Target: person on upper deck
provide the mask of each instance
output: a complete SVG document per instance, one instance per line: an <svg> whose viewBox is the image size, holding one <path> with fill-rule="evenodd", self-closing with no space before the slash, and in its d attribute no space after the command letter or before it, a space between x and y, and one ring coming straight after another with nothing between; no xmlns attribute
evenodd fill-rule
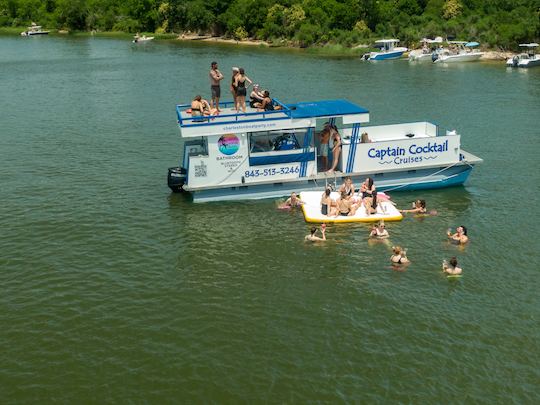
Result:
<svg viewBox="0 0 540 405"><path fill-rule="evenodd" d="M360 143L371 143L372 141L369 137L367 132L364 132L361 134Z"/></svg>
<svg viewBox="0 0 540 405"><path fill-rule="evenodd" d="M237 67L232 67L232 75L230 89L232 96L233 96L234 108L236 111L238 110L237 93L236 81L236 77L239 73L239 68Z"/></svg>
<svg viewBox="0 0 540 405"><path fill-rule="evenodd" d="M260 87L259 84L253 84L253 89L250 94L250 107L253 108L261 108L263 100L264 100L264 94L260 91Z"/></svg>
<svg viewBox="0 0 540 405"><path fill-rule="evenodd" d="M239 68L239 73L236 75L235 80L237 100L237 110L239 113L240 107L245 114L246 111L246 106L245 99L247 92L246 87L253 84L252 80L247 77L243 68ZM246 86L246 81L249 84Z"/></svg>
<svg viewBox="0 0 540 405"><path fill-rule="evenodd" d="M211 107L213 108L215 104L216 112L220 112L219 106L220 92L221 94L220 82L224 77L218 69L218 65L215 61L211 63L211 69L209 73L211 88Z"/></svg>
<svg viewBox="0 0 540 405"><path fill-rule="evenodd" d="M268 90L264 90L263 95L264 97L261 104L260 108L258 108L258 111L274 111L274 107L272 99L270 98L270 94Z"/></svg>
<svg viewBox="0 0 540 405"><path fill-rule="evenodd" d="M200 95L196 95L194 99L192 100L191 105L191 113L192 117L195 117L202 116L204 111L204 106L202 102L202 98Z"/></svg>
<svg viewBox="0 0 540 405"><path fill-rule="evenodd" d="M342 142L341 137L335 125L332 125L331 128L332 149L332 167L328 171L329 174L335 171L339 162L339 158L341 153L342 146Z"/></svg>

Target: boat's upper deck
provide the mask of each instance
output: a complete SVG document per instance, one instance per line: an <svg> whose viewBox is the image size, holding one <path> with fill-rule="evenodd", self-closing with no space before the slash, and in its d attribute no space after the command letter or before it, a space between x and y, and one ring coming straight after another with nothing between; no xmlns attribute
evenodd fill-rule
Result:
<svg viewBox="0 0 540 405"><path fill-rule="evenodd" d="M190 112L191 104L180 104L176 106L178 121L183 137L188 137L212 135L230 132L237 132L276 129L282 129L300 126L311 126L315 124L311 120L322 118L342 117L344 124L369 122L369 111L346 100L329 100L288 104L281 103L279 100L273 99L275 105L281 108L273 111L259 111L248 106L245 113L234 110L234 103L230 101L220 103L221 112L217 115L193 116Z"/></svg>

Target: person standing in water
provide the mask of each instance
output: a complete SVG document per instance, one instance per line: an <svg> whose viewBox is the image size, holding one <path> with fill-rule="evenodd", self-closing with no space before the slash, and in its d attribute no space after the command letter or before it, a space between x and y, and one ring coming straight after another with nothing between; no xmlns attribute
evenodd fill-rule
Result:
<svg viewBox="0 0 540 405"><path fill-rule="evenodd" d="M321 226L321 231L322 237L319 237L315 235L317 231L317 227L312 227L310 231L310 234L305 236L305 241L317 242L322 241L326 241L325 230L327 225L323 224Z"/></svg>
<svg viewBox="0 0 540 405"><path fill-rule="evenodd" d="M212 97L211 102L211 108L215 107L217 112L220 112L219 106L220 92L221 94L220 82L224 77L218 69L218 65L215 61L211 63L211 69L209 73L211 88L211 93Z"/></svg>
<svg viewBox="0 0 540 405"><path fill-rule="evenodd" d="M462 268L458 267L457 257L452 257L448 263L444 259L443 263L442 268L443 266L443 272L447 274L448 275L461 275L462 271Z"/></svg>
<svg viewBox="0 0 540 405"><path fill-rule="evenodd" d="M467 228L464 226L460 226L456 228L456 232L454 233L451 232L451 227L447 232L447 237L452 241L458 244L466 244L469 240L468 236L467 235Z"/></svg>

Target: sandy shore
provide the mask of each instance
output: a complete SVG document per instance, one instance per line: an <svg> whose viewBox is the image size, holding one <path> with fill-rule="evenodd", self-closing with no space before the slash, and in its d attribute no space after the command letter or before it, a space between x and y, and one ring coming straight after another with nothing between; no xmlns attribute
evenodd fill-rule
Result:
<svg viewBox="0 0 540 405"><path fill-rule="evenodd" d="M260 40L252 40L250 39L246 40L242 40L228 39L221 37L215 37L207 35L205 36L182 34L177 37L178 40L189 40L209 42L224 43L241 45L256 46L270 46L267 42Z"/></svg>

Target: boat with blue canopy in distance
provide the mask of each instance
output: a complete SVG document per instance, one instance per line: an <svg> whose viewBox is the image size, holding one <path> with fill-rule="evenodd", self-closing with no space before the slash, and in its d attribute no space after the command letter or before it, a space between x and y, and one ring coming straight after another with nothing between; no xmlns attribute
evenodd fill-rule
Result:
<svg viewBox="0 0 540 405"><path fill-rule="evenodd" d="M520 44L519 46L526 49L526 51L507 60L506 65L510 67L516 67L527 68L531 67L540 66L540 55L535 53L535 49L540 45L537 43L529 43L527 44Z"/></svg>
<svg viewBox="0 0 540 405"><path fill-rule="evenodd" d="M475 49L480 45L478 42L456 41L448 41L449 47L444 49L443 51L433 55L435 63L445 63L468 62L478 61L482 57L484 53Z"/></svg>
<svg viewBox="0 0 540 405"><path fill-rule="evenodd" d="M399 39L382 39L375 42L375 47L382 49L378 52L371 52L364 55L362 59L372 61L384 60L397 59L402 57L403 53L409 50L405 47L397 47L397 44L400 42Z"/></svg>
<svg viewBox="0 0 540 405"><path fill-rule="evenodd" d="M191 116L189 103L177 105L176 110L181 136L181 165L168 170L168 184L172 191L188 191L196 202L283 197L293 192L322 190L329 183L339 184L346 175L359 185L367 177L373 177L378 190L413 190L445 187L463 184L473 168L481 159L461 149L461 135L453 131L444 131L431 122L416 122L385 125L367 126L370 111L347 100L326 100L311 102L283 103L274 98L273 103L281 108L273 111L260 111L248 108L247 113L237 113L232 102L220 103L221 114L208 116ZM333 146L320 143L319 131L328 123L335 125L342 139L341 151L336 162L336 171L329 173L320 164L320 157Z"/></svg>

